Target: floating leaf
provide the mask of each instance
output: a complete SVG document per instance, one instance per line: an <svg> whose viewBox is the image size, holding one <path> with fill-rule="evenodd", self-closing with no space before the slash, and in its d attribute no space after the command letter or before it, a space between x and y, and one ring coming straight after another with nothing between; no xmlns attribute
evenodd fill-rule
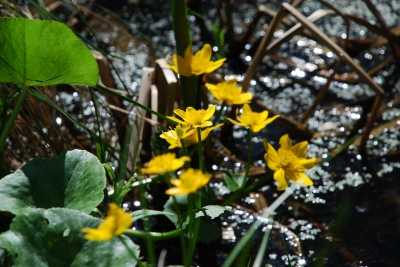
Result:
<svg viewBox="0 0 400 267"><path fill-rule="evenodd" d="M39 159L35 159L29 162L20 169L0 180L0 210L4 211L8 211L14 214L24 213L27 209L34 208L41 208L64 207L89 213L103 200L103 190L106 184L105 172L103 167L96 157L88 152L81 150L72 150L74 151L64 152L59 156L49 160Z"/></svg>
<svg viewBox="0 0 400 267"><path fill-rule="evenodd" d="M99 76L97 63L87 48L65 24L59 22L48 20L33 20L14 18L0 18L0 82L8 82L30 86L35 85L39 86L61 84L96 85Z"/></svg>
<svg viewBox="0 0 400 267"><path fill-rule="evenodd" d="M62 266L94 266L98 267L103 266L136 266L136 262L119 237L115 237L108 241L104 242L94 242L83 239L84 234L79 231L83 227L96 228L99 224L101 220L90 216L78 211L61 208L47 209L49 210L37 209L32 209L23 214L20 214L15 217L10 226L10 230L0 235L0 241L2 245L12 257L13 262L13 266L57 267ZM137 259L139 252L138 247L127 237L121 235L121 238Z"/></svg>

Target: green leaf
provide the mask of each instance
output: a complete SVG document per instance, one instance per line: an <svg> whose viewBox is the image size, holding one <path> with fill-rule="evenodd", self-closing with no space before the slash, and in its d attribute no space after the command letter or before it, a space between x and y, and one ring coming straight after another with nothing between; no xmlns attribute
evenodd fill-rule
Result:
<svg viewBox="0 0 400 267"><path fill-rule="evenodd" d="M232 211L228 208L226 208L221 206L213 205L208 205L210 206L205 206L199 210L196 209L194 212L195 212L195 218L204 217L209 217L213 219L217 217L225 211ZM178 228L178 224L181 223L181 228L184 229L189 225L190 216L189 212L185 212L181 217L181 221L177 221L177 223L175 223Z"/></svg>
<svg viewBox="0 0 400 267"><path fill-rule="evenodd" d="M13 18L0 18L0 82L9 82L17 84L23 84L27 86L39 86L59 84L74 84L95 86L98 80L99 74L97 63L85 45L83 45L73 32L64 24L59 22L47 20L33 20Z"/></svg>
<svg viewBox="0 0 400 267"><path fill-rule="evenodd" d="M105 172L103 167L95 156L86 151L76 150L67 152L63 152L60 156L49 160L39 159L35 159L27 163L25 166L0 180L0 210L18 214L26 212L29 208L41 208L64 207L89 213L103 200L103 190L106 184Z"/></svg>
<svg viewBox="0 0 400 267"><path fill-rule="evenodd" d="M177 214L173 212L169 212L153 210L142 209L131 213L131 214L133 217L133 221L135 221L149 216L162 215L169 216L173 216L171 217L177 216Z"/></svg>
<svg viewBox="0 0 400 267"><path fill-rule="evenodd" d="M213 240L221 237L222 232L221 228L214 225L206 221L202 220L200 221L200 225L198 237L197 241L200 242L206 243L207 244L211 241Z"/></svg>
<svg viewBox="0 0 400 267"><path fill-rule="evenodd" d="M226 210L230 211L230 209L221 206L215 205L210 205L204 207L199 211L196 212L196 219L197 217L208 216L212 218L210 219L213 219L217 217L221 214L225 212Z"/></svg>
<svg viewBox="0 0 400 267"><path fill-rule="evenodd" d="M234 192L238 190L241 186L243 182L245 175L241 173L234 173L224 172L223 174L223 178L228 188L231 192Z"/></svg>
<svg viewBox="0 0 400 267"><path fill-rule="evenodd" d="M137 259L139 252L138 248L128 237L122 236L123 243L120 238L115 237L108 241L104 242L96 242L83 239L84 234L79 231L83 227L96 228L101 221L98 219L77 211L61 208L54 208L49 210L37 209L32 209L24 214L17 215L10 225L10 230L0 236L0 241L9 254L13 256L13 266L33 266L37 267L82 266L136 266L136 262L127 249L124 244L125 243L135 255Z"/></svg>
<svg viewBox="0 0 400 267"><path fill-rule="evenodd" d="M159 127L158 127L157 131L151 135L150 145L153 153L154 153L155 156L161 155L169 152L169 143L164 139L159 136L164 132L170 130L165 126L161 126Z"/></svg>
<svg viewBox="0 0 400 267"><path fill-rule="evenodd" d="M166 212L165 216L172 222L173 222L178 229L179 226L179 217L178 213L175 209L174 197L180 213L185 213L188 209L188 195L177 195L175 196L170 196L164 206L164 212ZM171 213L175 215L170 215L167 213ZM186 227L186 225L183 227L182 228Z"/></svg>

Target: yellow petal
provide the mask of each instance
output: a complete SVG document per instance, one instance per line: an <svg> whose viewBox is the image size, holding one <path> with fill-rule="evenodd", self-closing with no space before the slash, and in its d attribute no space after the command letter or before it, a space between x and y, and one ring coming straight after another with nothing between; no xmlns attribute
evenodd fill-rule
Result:
<svg viewBox="0 0 400 267"><path fill-rule="evenodd" d="M217 89L217 85L212 84L208 83L205 84L209 91L213 94L212 90L213 91L216 91Z"/></svg>
<svg viewBox="0 0 400 267"><path fill-rule="evenodd" d="M258 119L259 122L264 121L267 119L269 112L266 110L264 111L260 113L259 112Z"/></svg>
<svg viewBox="0 0 400 267"><path fill-rule="evenodd" d="M205 114L203 120L207 120L206 121L210 119L211 119L211 118L215 112L216 107L217 106L213 105L211 106L207 109Z"/></svg>
<svg viewBox="0 0 400 267"><path fill-rule="evenodd" d="M165 140L171 145L167 148L169 149L173 149L178 147L181 148L182 146L180 141L179 141L168 139Z"/></svg>
<svg viewBox="0 0 400 267"><path fill-rule="evenodd" d="M198 140L197 131L194 132L190 135L186 137L183 139L185 146L185 147L189 147L190 146L198 143Z"/></svg>
<svg viewBox="0 0 400 267"><path fill-rule="evenodd" d="M269 145L268 147L269 144L266 138L263 139L263 144L266 151L268 154Z"/></svg>
<svg viewBox="0 0 400 267"><path fill-rule="evenodd" d="M192 61L192 56L190 44L185 51L184 55L185 63L188 66L190 66Z"/></svg>
<svg viewBox="0 0 400 267"><path fill-rule="evenodd" d="M262 130L262 129L266 127L266 124L257 124L259 125L254 125L250 126L250 130L255 133L256 133Z"/></svg>
<svg viewBox="0 0 400 267"><path fill-rule="evenodd" d="M176 55L174 54L173 58L174 66L171 65L167 63L167 67L168 66L176 73L184 76L188 76L188 77L192 76L190 65L190 63L188 64L187 60L178 55Z"/></svg>
<svg viewBox="0 0 400 267"><path fill-rule="evenodd" d="M205 44L202 49L197 52L194 57L197 58L195 59L201 62L204 62L204 64L208 64L206 63L209 62L211 58L212 52L211 46L209 44Z"/></svg>
<svg viewBox="0 0 400 267"><path fill-rule="evenodd" d="M177 156L173 153L165 153L167 154L160 155L154 158L148 163L148 167L146 168L141 168L141 172L148 174L161 174L170 172L175 171L180 168L184 165L186 161L190 161L190 158L185 156L180 158L174 158Z"/></svg>
<svg viewBox="0 0 400 267"><path fill-rule="evenodd" d="M235 78L231 79L230 79L226 82L228 86L235 88L237 84L237 79ZM240 86L240 90L241 92L241 88Z"/></svg>
<svg viewBox="0 0 400 267"><path fill-rule="evenodd" d="M305 157L306 155L308 143L307 141L304 141L297 144L292 147L292 151L296 156L301 157Z"/></svg>
<svg viewBox="0 0 400 267"><path fill-rule="evenodd" d="M176 109L175 108L174 113L182 118L185 118L186 116L186 112L180 109Z"/></svg>
<svg viewBox="0 0 400 267"><path fill-rule="evenodd" d="M168 116L167 117L167 118L176 122L180 124L187 125L185 124L189 124L187 122L180 120L174 117Z"/></svg>
<svg viewBox="0 0 400 267"><path fill-rule="evenodd" d="M226 58L225 58L218 60L214 62L211 61L207 63L204 73L210 73L214 71L223 65L224 61L225 63Z"/></svg>
<svg viewBox="0 0 400 267"><path fill-rule="evenodd" d="M98 242L106 241L112 238L113 237L112 233L108 232L105 232L98 229L90 228L82 228L81 231L82 232L87 234L83 237L87 240L94 241L100 241Z"/></svg>
<svg viewBox="0 0 400 267"><path fill-rule="evenodd" d="M123 233L125 229L129 228L132 222L132 217L128 214L124 212L124 210L114 203L111 203L109 207L109 212L104 221L99 224L98 228L85 228L81 229L81 232L87 233L83 238L94 241L105 241L110 239L115 236L117 236Z"/></svg>
<svg viewBox="0 0 400 267"><path fill-rule="evenodd" d="M187 107L186 110L186 114L195 113L197 110L192 107Z"/></svg>
<svg viewBox="0 0 400 267"><path fill-rule="evenodd" d="M277 190L282 191L280 190L285 190L288 186L288 184L285 178L285 173L282 169L278 169L274 174L274 181L275 179L278 183L278 187Z"/></svg>
<svg viewBox="0 0 400 267"><path fill-rule="evenodd" d="M174 188L171 188L165 191L166 194L169 195L184 195L190 193L188 192L187 192L181 188L176 187L172 187Z"/></svg>
<svg viewBox="0 0 400 267"><path fill-rule="evenodd" d="M279 115L275 115L274 117L270 118L269 118L265 121L267 125L268 124L269 124L273 121L279 117Z"/></svg>
<svg viewBox="0 0 400 267"><path fill-rule="evenodd" d="M129 228L132 223L132 216L124 211L124 210L114 203L111 203L109 207L109 215L107 216L114 216L115 218L114 220L117 226L115 231L115 235L119 235L122 234L125 229Z"/></svg>
<svg viewBox="0 0 400 267"><path fill-rule="evenodd" d="M281 149L287 150L291 150L292 146L292 140L290 139L288 134L283 135L280 139L280 142L279 143L281 147Z"/></svg>
<svg viewBox="0 0 400 267"><path fill-rule="evenodd" d="M243 113L241 114L250 113L251 115L252 111L249 105L248 104L244 104L243 107Z"/></svg>
<svg viewBox="0 0 400 267"><path fill-rule="evenodd" d="M233 102L233 104L238 105L246 104L250 103L253 97L252 93L241 93L239 97L234 99Z"/></svg>
<svg viewBox="0 0 400 267"><path fill-rule="evenodd" d="M272 170L272 171L276 171L278 168L277 164L279 163L273 159L273 155L272 157L271 155L266 153L264 156L264 158L267 164L268 168Z"/></svg>
<svg viewBox="0 0 400 267"><path fill-rule="evenodd" d="M271 144L267 143L263 145L266 145L266 151L267 151L264 157L269 168L274 171L277 170L277 163L278 165L281 161L281 159L274 147ZM266 140L264 141L266 142Z"/></svg>
<svg viewBox="0 0 400 267"><path fill-rule="evenodd" d="M305 174L303 173L301 177L295 181L297 183L309 186L312 186L313 185L313 181Z"/></svg>
<svg viewBox="0 0 400 267"><path fill-rule="evenodd" d="M299 170L302 171L307 170L311 168L315 165L316 159L317 158L308 158L310 159L304 158L299 158L298 160Z"/></svg>
<svg viewBox="0 0 400 267"><path fill-rule="evenodd" d="M234 120L230 118L225 118L228 120L232 123L238 125L242 125L243 126L241 123Z"/></svg>

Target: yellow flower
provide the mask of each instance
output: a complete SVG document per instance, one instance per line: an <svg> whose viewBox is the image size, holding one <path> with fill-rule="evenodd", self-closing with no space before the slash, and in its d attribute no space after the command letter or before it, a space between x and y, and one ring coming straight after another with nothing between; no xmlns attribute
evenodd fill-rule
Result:
<svg viewBox="0 0 400 267"><path fill-rule="evenodd" d="M190 157L184 156L180 158L174 158L177 156L173 153L168 153L161 155L154 158L148 163L148 167L146 168L141 168L141 172L148 174L161 174L174 171L182 167L186 161L190 161L192 159L188 158Z"/></svg>
<svg viewBox="0 0 400 267"><path fill-rule="evenodd" d="M184 58L178 55L174 54L173 57L173 61L174 65L166 64L176 73L185 76L189 77L193 75L197 76L206 73L211 73L222 65L226 58L221 59L214 62L210 60L212 52L211 46L209 44L205 44L202 49L193 56L190 49L190 45L185 51Z"/></svg>
<svg viewBox="0 0 400 267"><path fill-rule="evenodd" d="M191 127L192 126L183 126L179 125L175 127L175 128L161 134L160 137L166 140L170 145L168 148L171 149L178 147L182 147L181 143L181 139L183 139L189 136L193 133L196 132L196 129Z"/></svg>
<svg viewBox="0 0 400 267"><path fill-rule="evenodd" d="M287 134L280 138L280 147L277 152L265 139L264 144L266 151L264 158L269 168L274 171L274 178L278 183L278 190L283 190L287 188L290 180L294 182L310 186L313 184L312 180L304 173L304 171L313 167L317 158L311 158L309 159L305 158L307 150L308 142L304 141L292 146L292 141Z"/></svg>
<svg viewBox="0 0 400 267"><path fill-rule="evenodd" d="M104 221L99 224L98 228L82 228L81 231L87 234L84 237L85 239L93 241L106 241L114 237L122 234L125 229L129 228L132 222L132 216L124 212L124 210L114 203L110 203L109 208L109 212Z"/></svg>
<svg viewBox="0 0 400 267"><path fill-rule="evenodd" d="M242 93L242 87L236 87L237 83L237 79L232 79L225 82L222 82L215 85L207 83L206 84L211 94L217 99L223 101L225 101L228 106L237 105L242 105L250 102L252 98L253 97L251 93Z"/></svg>
<svg viewBox="0 0 400 267"><path fill-rule="evenodd" d="M178 109L174 110L174 113L181 117L183 121L178 119L174 117L166 116L170 119L183 125L189 125L195 128L199 127L204 128L202 127L207 127L212 125L212 121L209 121L213 115L215 111L216 106L215 105L211 106L206 110L200 109L201 110L196 110L192 107L188 107L186 108L186 112L180 109Z"/></svg>
<svg viewBox="0 0 400 267"><path fill-rule="evenodd" d="M240 117L237 117L238 121L233 120L229 118L227 118L228 120L234 124L240 125L244 127L250 127L251 132L258 132L269 124L278 117L280 116L278 115L277 115L271 118L267 119L268 115L268 111L264 111L260 113L256 112L253 112L248 104L244 104L243 107L243 112Z"/></svg>
<svg viewBox="0 0 400 267"><path fill-rule="evenodd" d="M166 194L171 195L184 195L195 192L200 188L207 184L211 178L211 174L205 174L200 170L191 168L182 172L178 179L170 179L171 184L176 186L167 190L166 189Z"/></svg>
<svg viewBox="0 0 400 267"><path fill-rule="evenodd" d="M192 134L184 138L183 138L185 146L187 147L198 143L198 135L197 131L194 131ZM201 139L202 141L206 139L211 131L222 126L224 124L220 123L222 124L218 124L212 127L209 127L203 130L201 130Z"/></svg>

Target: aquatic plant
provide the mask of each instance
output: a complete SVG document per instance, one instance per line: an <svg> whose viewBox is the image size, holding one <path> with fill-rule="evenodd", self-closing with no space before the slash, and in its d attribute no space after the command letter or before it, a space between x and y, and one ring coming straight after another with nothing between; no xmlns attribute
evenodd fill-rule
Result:
<svg viewBox="0 0 400 267"><path fill-rule="evenodd" d="M0 94L0 155L5 162L0 162L0 211L13 215L12 220L0 234L0 266L60 266L156 266L157 241L179 238L181 258L179 264L190 267L196 260L198 243L216 240L221 234L221 227L214 225L217 220L234 209L237 200L263 188L268 188L268 195L273 201L261 206L253 224L248 217L245 222L250 226L223 259L222 266L243 265L263 266L271 230L274 224L289 232L273 218L276 210L296 190L304 190L299 186L313 186L312 175L305 173L315 166L326 164L354 143L359 141L361 150L365 145L383 99L383 89L346 52L312 23L315 17L338 14L347 20L352 19L376 31L376 27L360 19L349 16L331 7L335 12L325 11L307 19L289 4L282 4L269 25L243 79L233 78L220 69L226 60L225 28L220 20L213 26L216 48L207 43L196 53L192 53L192 40L188 26L188 9L184 0L170 0L177 51L172 55L172 62L157 61L156 82L150 86L153 72L144 69L143 79L149 82L148 94L137 97L129 92L115 89L116 83L104 81L104 69L100 70L101 84L97 65L113 69L115 75L119 75L113 66L113 60L126 60L107 53L99 48L97 37L87 22L93 40L72 31L62 23L51 20L0 18ZM325 85L299 123L258 103L256 91L248 92L255 70L265 56L300 30L302 26L309 37L319 39L339 57ZM363 135L351 134L347 141L335 146L328 143L332 153L325 152L318 159L303 136L318 135L301 124L306 122L322 99L341 64L341 60L347 63L361 79L371 87L376 94L373 107ZM288 132L300 134L295 145L287 133L278 132L280 148L274 149L275 137L264 142L266 168L253 166L254 146L263 134L271 132L265 128L271 124L279 125ZM77 96L88 98L89 113L93 115L89 123L85 111L78 116L53 99L60 99L64 91L54 91L54 86L59 84L72 85ZM288 24L283 18L286 11L301 22L271 43L275 31L281 22ZM14 141L27 138L12 131L34 123L37 130L30 134L41 137L25 147ZM16 158L14 151L26 149L25 161L35 152L35 158L20 168L4 164ZM264 225L261 244L254 260L247 255L256 231ZM247 146L238 144L223 146L242 127L246 128ZM46 114L59 114L54 125L44 127L45 117L37 116L42 105L47 107ZM2 1L8 11L2 10L2 14L31 15L30 11ZM28 1L39 11L33 14L46 19L56 19L52 12L33 1ZM158 233L152 230L154 215L170 221ZM72 3L64 3L81 15L92 10ZM385 28L384 22L378 19L394 50L396 37ZM155 188L162 203L161 207L149 202L154 197L148 192ZM231 158L241 163L247 155L247 161L234 169L224 162ZM168 108L156 108L144 101L151 94L154 106L165 104ZM214 196L218 186L230 193L224 196ZM236 145L243 151L236 156L230 150ZM291 257L282 235L286 255L290 266ZM129 144L131 139L139 140L140 145L136 148ZM214 161L216 154L224 155L223 163ZM147 248L143 254L131 239ZM163 124L150 140L148 133ZM100 53L90 52L75 34L87 45ZM124 107L127 103L135 106L134 113ZM133 154L138 157L140 151L144 152L140 160L131 160ZM213 52L217 50L219 59L213 62ZM366 0L367 5L376 16L377 12ZM60 152L74 146L81 148L65 152ZM163 99L163 85L169 90ZM190 10L198 18L204 19L200 14ZM128 88L121 78L121 88ZM217 184L209 181L222 178ZM102 7L108 14L117 15ZM115 124L121 126L118 130L113 129ZM307 157L307 153L313 153L314 157ZM209 99L206 88L213 97ZM152 114L151 120L145 112ZM214 72L222 75L208 75Z"/></svg>

